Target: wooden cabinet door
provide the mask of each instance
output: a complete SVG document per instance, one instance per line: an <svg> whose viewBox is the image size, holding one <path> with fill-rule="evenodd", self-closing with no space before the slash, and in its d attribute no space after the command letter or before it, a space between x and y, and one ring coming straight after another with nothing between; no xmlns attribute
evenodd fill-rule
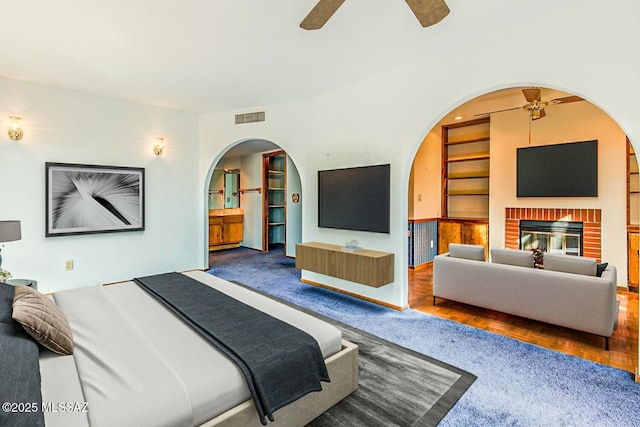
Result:
<svg viewBox="0 0 640 427"><path fill-rule="evenodd" d="M234 215L225 217L223 223L223 243L240 243L243 239L243 217L240 215Z"/></svg>
<svg viewBox="0 0 640 427"><path fill-rule="evenodd" d="M488 224L468 223L463 223L461 227L462 237L462 243L469 244L480 245L485 247L485 258L488 259Z"/></svg>
<svg viewBox="0 0 640 427"><path fill-rule="evenodd" d="M442 220L438 222L438 254L449 252L449 243L457 243L481 245L485 247L485 257L488 258L488 224L484 223L474 222L462 220Z"/></svg>
<svg viewBox="0 0 640 427"><path fill-rule="evenodd" d="M438 222L438 253L440 254L448 252L450 243L462 243L461 236L461 224L457 222Z"/></svg>
<svg viewBox="0 0 640 427"><path fill-rule="evenodd" d="M209 217L209 247L213 246L218 245L222 243L222 236L223 232L222 225L222 219L219 217Z"/></svg>
<svg viewBox="0 0 640 427"><path fill-rule="evenodd" d="M212 246L218 245L222 243L222 228L221 224L210 224L209 229L209 245Z"/></svg>
<svg viewBox="0 0 640 427"><path fill-rule="evenodd" d="M640 284L639 271L639 260L638 251L640 248L640 233L628 233L628 271L629 285L636 287Z"/></svg>

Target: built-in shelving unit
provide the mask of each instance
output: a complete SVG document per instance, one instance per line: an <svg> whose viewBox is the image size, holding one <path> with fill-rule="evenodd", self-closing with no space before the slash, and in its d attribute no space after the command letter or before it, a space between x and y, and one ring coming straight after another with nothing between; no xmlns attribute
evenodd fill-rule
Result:
<svg viewBox="0 0 640 427"><path fill-rule="evenodd" d="M640 203L640 170L639 172L637 157L629 141L627 139L627 150L628 154L627 171L628 171L627 184L628 199L627 202L628 224L636 225L640 224L640 213L638 210Z"/></svg>
<svg viewBox="0 0 640 427"><path fill-rule="evenodd" d="M446 218L488 218L489 210L489 185L490 173L489 169L490 149L489 118L475 120L442 126L442 216Z"/></svg>
<svg viewBox="0 0 640 427"><path fill-rule="evenodd" d="M640 175L637 158L636 154L629 140L627 138L627 234L628 240L627 244L628 252L628 264L627 268L628 276L628 285L631 290L637 292L640 286L640 268L639 264L640 236L640 214L639 210L640 200Z"/></svg>
<svg viewBox="0 0 640 427"><path fill-rule="evenodd" d="M286 240L286 154L282 151L263 154L263 167L264 177L263 184L264 188L263 195L264 206L263 213L263 250L267 251L277 244L285 244Z"/></svg>

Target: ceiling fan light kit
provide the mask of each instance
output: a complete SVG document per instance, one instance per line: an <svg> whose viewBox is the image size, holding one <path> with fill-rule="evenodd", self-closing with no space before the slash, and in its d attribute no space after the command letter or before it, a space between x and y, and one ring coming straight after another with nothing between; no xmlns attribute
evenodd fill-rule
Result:
<svg viewBox="0 0 640 427"><path fill-rule="evenodd" d="M439 22L449 14L450 10L444 0L405 0L407 4L414 14L422 26L426 28ZM306 30L316 30L322 28L324 25L344 2L346 0L319 0L313 8L300 24L300 27Z"/></svg>
<svg viewBox="0 0 640 427"><path fill-rule="evenodd" d="M528 104L522 107L528 111L531 119L536 120L540 119L546 116L544 108L549 103L545 102L537 102L533 102Z"/></svg>

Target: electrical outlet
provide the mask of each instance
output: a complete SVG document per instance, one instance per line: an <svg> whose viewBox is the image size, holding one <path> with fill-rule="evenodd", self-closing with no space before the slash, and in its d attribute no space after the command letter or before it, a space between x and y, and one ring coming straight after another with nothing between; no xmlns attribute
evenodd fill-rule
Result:
<svg viewBox="0 0 640 427"><path fill-rule="evenodd" d="M432 239L430 242L430 248L433 248L434 246L434 242Z"/></svg>
<svg viewBox="0 0 640 427"><path fill-rule="evenodd" d="M417 198L419 202L422 201L422 194L418 194L417 197Z"/></svg>
<svg viewBox="0 0 640 427"><path fill-rule="evenodd" d="M74 266L74 264L73 260L66 260L65 263L65 271L69 271L73 270Z"/></svg>

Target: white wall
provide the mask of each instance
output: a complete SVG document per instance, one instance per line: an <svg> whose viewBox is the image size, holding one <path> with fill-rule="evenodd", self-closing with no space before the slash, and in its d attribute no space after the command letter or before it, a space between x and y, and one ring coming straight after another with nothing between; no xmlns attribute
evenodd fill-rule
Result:
<svg viewBox="0 0 640 427"><path fill-rule="evenodd" d="M414 179L414 192L407 197L413 197L414 212L411 219L425 219L441 217L441 170L442 166L441 153L442 149L441 130L440 125L428 133L416 154L414 159L412 172Z"/></svg>
<svg viewBox="0 0 640 427"><path fill-rule="evenodd" d="M274 141L296 159L305 199L303 206L303 241L315 240L338 244L355 238L363 247L395 253L395 279L393 284L375 289L334 279L303 273L306 277L396 305L405 305L407 300L407 239L406 234L408 177L415 153L430 129L453 107L477 96L501 88L534 84L569 91L584 97L603 109L620 125L638 149L640 141L640 106L637 102L640 96L640 58L628 45L640 39L640 29L632 17L640 15L640 3L629 0L617 4L616 19L601 19L610 15L610 6L593 0L570 3L565 7L512 26L485 37L477 37L467 44L444 51L438 56L419 61L304 102L286 105L267 106L268 122L249 127L232 125L232 112L201 115L201 158L212 158L231 142L256 137ZM316 171L322 169L377 164L391 163L391 234L381 234L321 229L317 228ZM538 34L542 27L545 33L535 47L535 61L531 61L532 42L528 34ZM201 175L207 175L208 163L201 161Z"/></svg>
<svg viewBox="0 0 640 427"><path fill-rule="evenodd" d="M212 175L209 186L209 191L208 204L210 210L215 209L224 209L224 193L219 193L219 191L224 189L224 179L225 173L223 168L216 167Z"/></svg>
<svg viewBox="0 0 640 427"><path fill-rule="evenodd" d="M608 262L616 266L619 286L627 286L626 184L626 136L618 125L604 112L586 101L562 105L548 106L546 118L532 123L532 146L592 140L598 140L598 197L566 198L516 198L516 148L529 146L528 135L528 116L520 111L512 111L492 115L491 124L490 230L490 247L505 247L505 207L554 208L602 209L602 262Z"/></svg>
<svg viewBox="0 0 640 427"><path fill-rule="evenodd" d="M296 248L296 244L302 242L302 207L303 199L301 183L299 173L291 156L287 156L287 163L286 170L287 174L286 189L286 243L285 254L289 257L295 257ZM298 193L299 197L298 203L291 200L294 193ZM309 197L317 196L314 194Z"/></svg>
<svg viewBox="0 0 640 427"><path fill-rule="evenodd" d="M22 221L22 240L3 244L4 266L16 277L36 279L40 290L47 292L129 279L136 276L199 267L199 213L195 208L198 204L197 167L198 117L193 114L152 107L0 78L0 120L4 126L9 115L23 116L24 136L20 142L12 142L3 130L0 136L0 189L0 220L17 219ZM146 231L72 236L45 237L45 165L47 161L54 162L144 167L146 183ZM166 149L160 158L152 153L154 137L165 137ZM64 271L64 260L74 260L74 271Z"/></svg>

